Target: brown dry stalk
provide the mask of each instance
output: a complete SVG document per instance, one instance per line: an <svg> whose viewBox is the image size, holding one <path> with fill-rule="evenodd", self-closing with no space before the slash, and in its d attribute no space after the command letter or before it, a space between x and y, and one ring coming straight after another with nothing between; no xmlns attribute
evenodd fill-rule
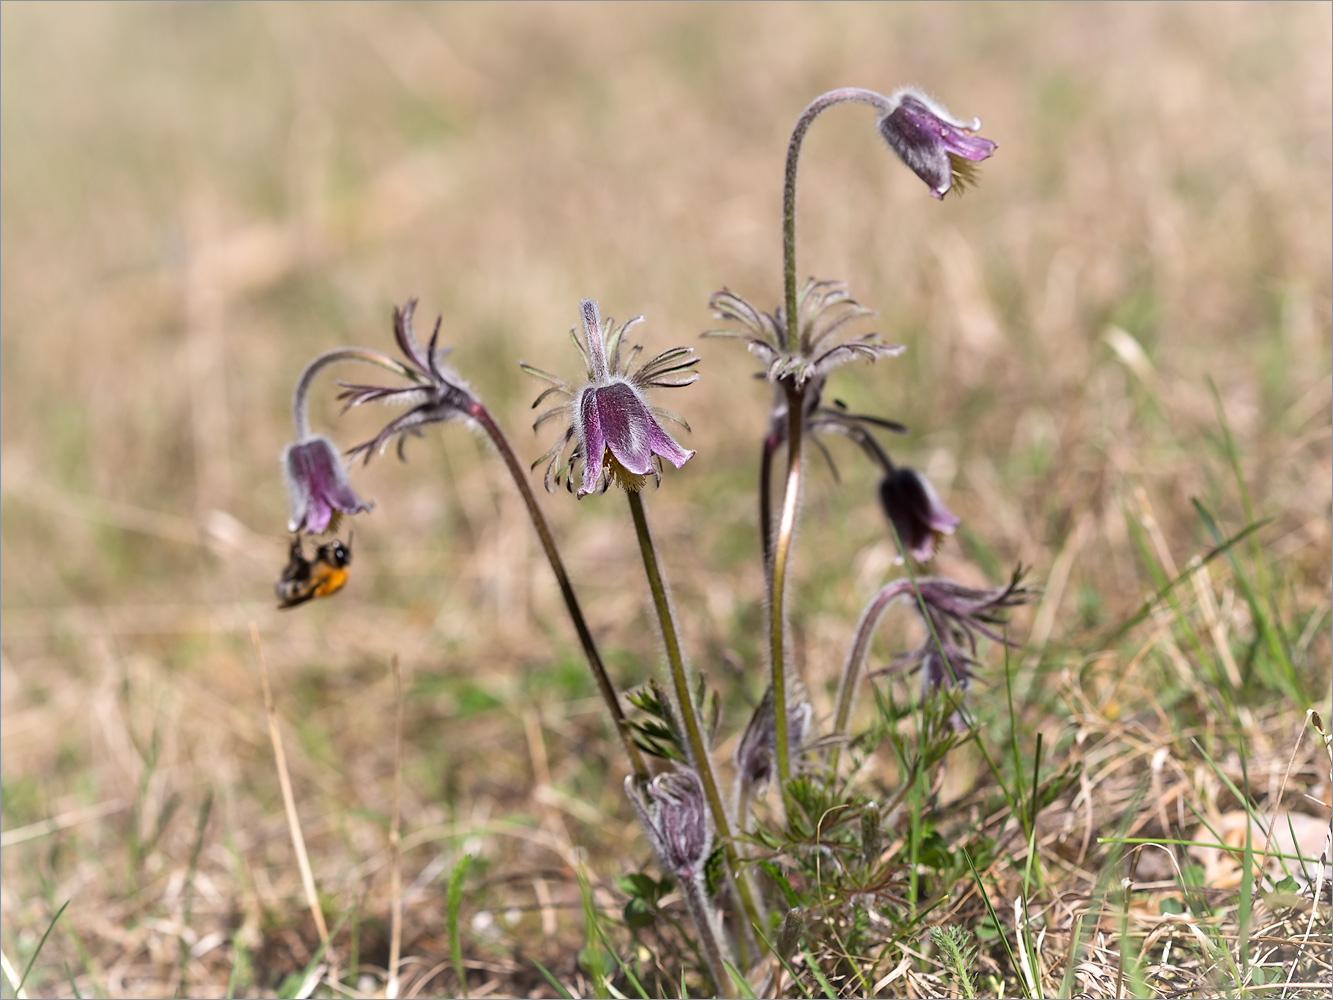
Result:
<svg viewBox="0 0 1333 1000"><path fill-rule="evenodd" d="M293 793L278 726L278 721L271 692L262 646L257 625L251 620L249 629L252 645L259 670L269 729L288 825L302 880L307 902L322 943L329 944L329 934L321 909L294 800Z"/></svg>

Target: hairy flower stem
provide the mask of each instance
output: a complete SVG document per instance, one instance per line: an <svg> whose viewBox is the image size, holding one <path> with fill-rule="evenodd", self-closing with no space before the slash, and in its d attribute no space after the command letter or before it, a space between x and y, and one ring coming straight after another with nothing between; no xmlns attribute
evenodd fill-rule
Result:
<svg viewBox="0 0 1333 1000"><path fill-rule="evenodd" d="M686 731L689 755L703 786L717 835L722 843L727 864L727 878L741 910L742 932L739 936L741 964L746 966L752 927L759 922L759 910L749 884L740 871L736 846L732 839L730 822L721 796L695 708L664 581L661 575L641 496L638 491L626 491L645 568L661 628L680 716Z"/></svg>
<svg viewBox="0 0 1333 1000"><path fill-rule="evenodd" d="M790 777L788 738L785 661L785 577L797 514L801 469L802 435L804 420L804 392L789 382L784 384L787 396L788 418L787 452L788 466L782 513L772 555L770 571L770 653L775 710L775 733L779 787L784 788ZM869 104L880 110L889 110L888 99L876 92L860 88L841 88L826 93L815 99L799 117L789 140L784 177L783 224L784 326L781 332L783 350L792 350L799 341L795 244L796 190L799 156L805 135L815 118L825 110L839 103L854 102ZM761 471L761 492L765 480Z"/></svg>
<svg viewBox="0 0 1333 1000"><path fill-rule="evenodd" d="M776 757L779 789L784 789L790 777L786 688L785 642L786 634L785 586L788 563L795 530L801 481L804 414L803 391L787 385L788 424L787 444L788 456L788 469L782 508L772 559L770 593L770 643L771 681L774 696Z"/></svg>
<svg viewBox="0 0 1333 1000"><path fill-rule="evenodd" d="M486 408L478 401L468 413L486 432L501 455L521 495L562 594L597 686L609 711L637 783L642 784L648 780L648 771L641 752L633 741L627 721L587 624L557 548L554 537L531 488L525 471L503 433Z"/></svg>
<svg viewBox="0 0 1333 1000"><path fill-rule="evenodd" d="M845 661L837 697L832 736L835 740L842 738L846 733L859 684L861 672L876 626L893 600L904 593L906 581L900 578L881 588L866 606L855 628L853 641ZM836 777L841 747L835 743L830 755L829 773Z"/></svg>
<svg viewBox="0 0 1333 1000"><path fill-rule="evenodd" d="M771 432L765 437L761 458L759 491L760 525L761 543L766 577L770 576L773 552L772 523L772 466L779 439L776 433Z"/></svg>
<svg viewBox="0 0 1333 1000"><path fill-rule="evenodd" d="M325 368L333 364L345 361L358 361L379 367L414 382L421 381L413 371L387 355L370 349L351 347L344 347L330 350L312 359L301 373L294 390L292 404L293 419L297 440L303 441L309 438L311 433L308 414L308 396L315 377Z"/></svg>
<svg viewBox="0 0 1333 1000"><path fill-rule="evenodd" d="M705 896L701 877L679 880L682 896L697 931L700 947L714 987L713 995L719 997L727 995L733 985L728 974L711 909Z"/></svg>
<svg viewBox="0 0 1333 1000"><path fill-rule="evenodd" d="M832 737L836 740L845 736L854 704L863 666L875 628L889 606L897 598L909 593L913 595L921 616L936 648L945 662L946 669L952 674L944 644L928 611L908 554L894 525L890 523L889 527L906 569L907 577L897 579L881 588L867 605L854 631L854 638L844 665L837 697ZM830 756L830 774L836 776L840 752L840 745L836 742Z"/></svg>
<svg viewBox="0 0 1333 1000"><path fill-rule="evenodd" d="M893 108L885 96L873 91L861 88L839 88L819 96L802 112L789 139L784 178L783 233L783 259L785 295L785 342L780 345L785 350L791 349L798 341L797 291L795 249L795 209L798 160L804 137L816 117L828 108L840 103L853 102L868 104L881 111L888 111Z"/></svg>

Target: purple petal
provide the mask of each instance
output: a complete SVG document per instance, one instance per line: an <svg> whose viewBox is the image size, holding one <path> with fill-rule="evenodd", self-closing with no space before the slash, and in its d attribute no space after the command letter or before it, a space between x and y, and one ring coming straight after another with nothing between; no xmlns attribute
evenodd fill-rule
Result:
<svg viewBox="0 0 1333 1000"><path fill-rule="evenodd" d="M932 105L924 96L909 93L901 95L897 107L878 121L881 135L900 157L929 187L934 198L942 198L953 185L954 165L950 157L956 157L969 161L981 161L993 154L998 144L972 133L980 122L973 122L973 128L954 119L941 107Z"/></svg>
<svg viewBox="0 0 1333 1000"><path fill-rule="evenodd" d="M583 469L582 480L577 495L581 497L594 492L601 472L606 446L596 396L598 390L594 387L587 387L577 400L578 435L583 449Z"/></svg>
<svg viewBox="0 0 1333 1000"><path fill-rule="evenodd" d="M652 472L652 454L651 429L655 425L646 405L632 387L626 382L613 382L590 391L600 421L600 428L605 437L606 446L618 462L629 472L635 475L646 475Z"/></svg>
<svg viewBox="0 0 1333 1000"><path fill-rule="evenodd" d="M927 479L915 470L907 467L898 467L881 482L879 490L881 504L896 532L903 549L919 561L928 560L933 553L937 535L952 533L961 522L944 505Z"/></svg>
<svg viewBox="0 0 1333 1000"><path fill-rule="evenodd" d="M669 461L678 469L695 454L694 450L683 449L650 415L649 420L649 442L651 451Z"/></svg>
<svg viewBox="0 0 1333 1000"><path fill-rule="evenodd" d="M318 435L303 442L290 444L284 451L283 464L292 510L290 530L318 534L326 531L335 511L352 514L370 509L353 491L336 448L327 438Z"/></svg>

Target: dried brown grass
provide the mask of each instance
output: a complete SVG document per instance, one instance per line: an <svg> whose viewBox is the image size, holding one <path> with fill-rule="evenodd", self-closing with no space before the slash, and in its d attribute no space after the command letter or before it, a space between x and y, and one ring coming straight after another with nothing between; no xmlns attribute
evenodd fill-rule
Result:
<svg viewBox="0 0 1333 1000"><path fill-rule="evenodd" d="M404 925L399 996L452 993L442 879L464 851L479 857L464 913L472 996L547 994L533 956L581 991L578 870L587 865L602 906L621 905L609 879L647 853L624 806L598 703L552 661L577 664L563 610L514 497L482 445L451 429L409 446L412 463L376 462L358 480L380 509L358 528L354 582L338 600L279 616L267 594L282 557L283 496L276 469L292 380L308 355L343 342L387 344L389 307L412 295L443 315L456 360L521 443L530 414L515 359L567 368L563 333L587 293L618 317L644 312L651 345L692 341L716 286L777 302L781 151L798 109L828 86L922 83L1002 143L975 193L941 208L891 162L854 108L819 124L802 168L800 271L846 278L908 355L837 385L851 405L899 415L916 429L903 456L928 471L972 533L940 558L944 573L1030 562L1048 585L1018 685L1057 687L1065 710L1024 724L1066 737L1083 776L1043 814L1040 964L1058 987L1077 913L1091 920L1075 981L1086 996L1115 996L1124 942L1158 957L1148 984L1162 996L1204 995L1217 988L1189 920L1165 918L1155 904L1177 884L1146 849L1133 856L1144 886L1121 927L1095 891L1111 856L1099 836L1165 837L1236 807L1152 689L1159 665L1190 671L1163 612L1114 649L1089 644L1151 592L1126 527L1134 519L1179 566L1208 547L1188 499L1200 495L1234 529L1245 521L1221 449L1208 377L1215 382L1261 516L1264 558L1281 572L1281 605L1309 618L1300 662L1327 680L1330 553L1331 30L1328 5L738 6L7 6L3 6L0 366L3 815L0 951L20 967L61 902L72 899L25 992L85 995L220 994L243 952L242 988L261 996L309 963L319 938L303 905L246 628L262 632L302 830L331 923L354 905L363 919L358 978L345 928L324 971L350 996L382 991L387 960L396 703L388 662L400 658L406 692L401 811ZM759 583L750 476L765 402L743 359L705 344L705 378L683 403L700 457L650 501L694 657L721 676L752 667ZM857 469L837 492L816 477L797 553L805 675L826 699L850 620L887 568L887 545ZM621 509L557 496L547 506L599 634L622 677L647 675L657 654ZM1327 817L1328 751L1298 732L1306 706L1271 702L1217 723L1246 744L1249 790L1266 809ZM1256 955L1296 971L1292 983L1328 982L1327 908L1255 914ZM1250 627L1230 573L1214 563L1210 584L1181 598L1221 649ZM979 762L963 759L948 776L959 819L1004 834L1013 818L984 812ZM880 988L885 995L942 995L954 986L925 954ZM1020 873L1005 863L983 873L1012 920ZM979 919L976 892L960 891L948 912L969 925ZM195 822L208 794L216 800L192 877ZM1236 914L1219 907L1219 940Z"/></svg>

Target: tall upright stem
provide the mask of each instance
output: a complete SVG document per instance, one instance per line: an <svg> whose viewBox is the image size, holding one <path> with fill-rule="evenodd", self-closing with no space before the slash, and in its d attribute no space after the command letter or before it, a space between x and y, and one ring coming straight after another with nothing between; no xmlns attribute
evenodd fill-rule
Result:
<svg viewBox="0 0 1333 1000"><path fill-rule="evenodd" d="M784 788L790 776L788 738L785 657L785 576L796 522L802 462L802 434L804 419L804 391L790 382L784 382L788 411L788 470L781 517L771 559L770 610L770 656L775 707L775 733L779 786ZM882 111L891 110L888 99L877 92L860 88L839 88L817 97L800 115L789 140L784 175L783 230L784 321L780 334L783 351L798 351L800 340L796 272L796 187L799 157L805 135L815 118L825 110L839 103L854 102L869 104Z"/></svg>
<svg viewBox="0 0 1333 1000"><path fill-rule="evenodd" d="M771 430L764 440L761 457L759 492L760 523L761 543L766 577L771 578L771 570L774 540L772 536L772 469L774 456L780 440L777 432Z"/></svg>
<svg viewBox="0 0 1333 1000"><path fill-rule="evenodd" d="M468 414L482 426L500 453L524 501L529 515L553 571L597 685L608 709L637 783L648 781L648 771L641 752L633 741L627 721L587 624L555 543L554 537L531 488L525 471L504 435L484 405L477 401Z"/></svg>
<svg viewBox="0 0 1333 1000"><path fill-rule="evenodd" d="M759 912L748 882L740 872L738 854L732 837L729 817L719 791L708 748L705 743L694 704L665 583L661 574L642 499L638 491L626 491L645 568L661 629L680 717L685 728L689 752L701 782L727 862L729 880L742 911L741 960L745 964L746 943L750 938L750 928L759 921Z"/></svg>
<svg viewBox="0 0 1333 1000"><path fill-rule="evenodd" d="M786 636L785 584L791 546L794 538L802 471L803 393L798 389L787 385L788 427L787 437L788 457L788 471L783 500L783 505L772 556L770 594L770 647L771 681L774 696L776 753L779 788L784 788L790 777L790 766L786 688L785 640Z"/></svg>

